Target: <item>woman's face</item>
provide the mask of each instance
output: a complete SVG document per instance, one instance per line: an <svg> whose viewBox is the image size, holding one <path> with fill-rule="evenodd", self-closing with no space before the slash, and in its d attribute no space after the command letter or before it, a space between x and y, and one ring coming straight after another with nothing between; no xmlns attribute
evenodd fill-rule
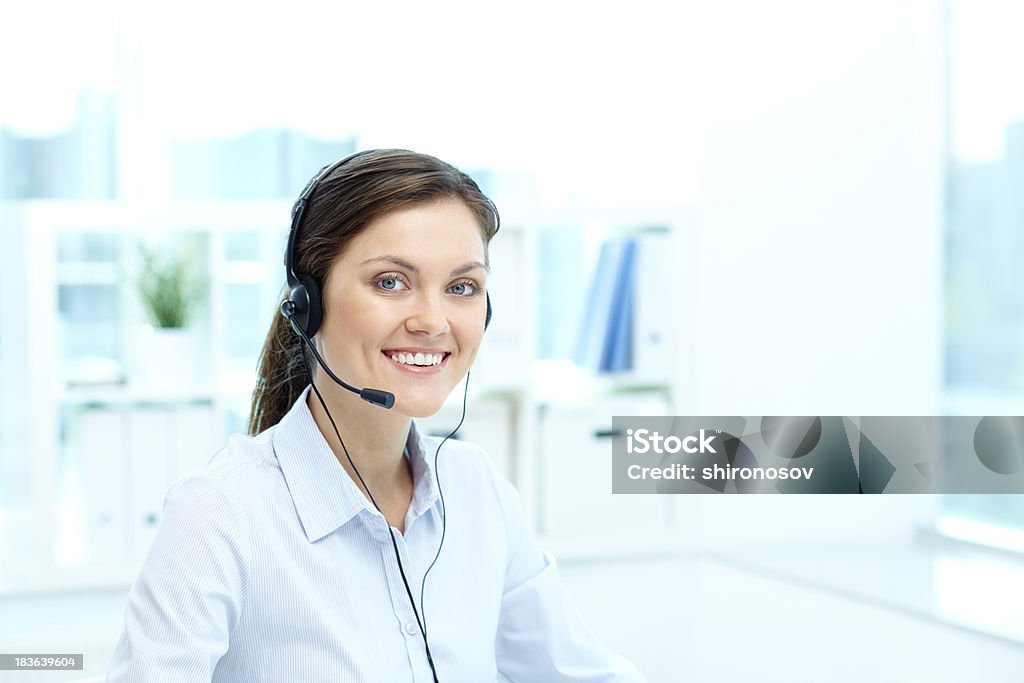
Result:
<svg viewBox="0 0 1024 683"><path fill-rule="evenodd" d="M390 391L396 396L393 411L412 417L433 416L473 363L483 335L486 310L485 247L478 222L468 207L460 200L450 199L398 209L374 220L349 243L330 269L324 290L324 321L318 335L324 359L335 374L352 385Z"/></svg>

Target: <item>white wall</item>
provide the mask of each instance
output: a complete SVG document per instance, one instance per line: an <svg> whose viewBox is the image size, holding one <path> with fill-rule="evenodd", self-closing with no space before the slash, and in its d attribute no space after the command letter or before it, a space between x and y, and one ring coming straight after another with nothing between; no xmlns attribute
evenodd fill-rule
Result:
<svg viewBox="0 0 1024 683"><path fill-rule="evenodd" d="M938 409L941 374L943 123L939 11L937 2L865 3L799 3L800 13L778 9L795 3L741 3L744 10L715 32L722 40L709 47L709 88L702 213L697 270L700 330L696 333L697 401L705 414L833 414L838 415L933 414Z"/></svg>
<svg viewBox="0 0 1024 683"><path fill-rule="evenodd" d="M944 125L941 3L914 0L900 3L727 2L706 15L706 97L706 127L702 216L691 269L680 281L681 289L695 285L696 324L689 324L694 362L692 382L682 404L688 413L711 415L931 415L940 411ZM935 506L931 496L870 497L845 496L726 498L686 499L686 518L694 523L693 541L702 544L747 544L779 538L812 539L905 535Z"/></svg>

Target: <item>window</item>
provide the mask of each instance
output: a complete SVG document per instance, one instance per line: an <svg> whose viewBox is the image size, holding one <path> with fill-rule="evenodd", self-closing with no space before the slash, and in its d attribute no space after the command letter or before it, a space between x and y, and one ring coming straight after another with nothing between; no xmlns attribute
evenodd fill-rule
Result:
<svg viewBox="0 0 1024 683"><path fill-rule="evenodd" d="M1024 64L1024 47L1015 28L1024 20L1024 9L1014 3L954 0L948 4L948 53L950 142L948 170L946 289L946 409L949 414L986 415L1024 415L1024 298L1020 297L1024 282L1024 178L1024 93L1008 84L1016 82ZM946 532L973 541L1024 549L1024 495L945 495L938 527Z"/></svg>

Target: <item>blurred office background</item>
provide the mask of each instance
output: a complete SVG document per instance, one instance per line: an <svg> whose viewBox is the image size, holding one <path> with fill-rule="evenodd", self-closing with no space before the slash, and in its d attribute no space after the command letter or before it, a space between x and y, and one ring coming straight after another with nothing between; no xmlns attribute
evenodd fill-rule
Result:
<svg viewBox="0 0 1024 683"><path fill-rule="evenodd" d="M0 26L0 473L0 652L86 652L86 674L102 672L123 623L124 598L157 526L167 484L210 458L231 432L244 431L256 359L285 281L281 261L291 201L320 166L360 148L407 147L448 159L474 176L502 210L503 227L491 246L494 318L474 374L465 438L481 442L520 491L536 532L559 559L567 588L598 633L654 681L1006 681L1024 669L1024 503L1020 496L611 496L608 433L612 415L1024 415L1024 92L1015 86L1024 63L1017 3L957 0L588 4L272 5L184 2L163 6L108 2L45 2L9 7ZM157 318L146 305L145 287L162 273L184 290L177 310ZM455 400L425 426L439 432L459 419ZM0 674L0 680L74 681L74 674Z"/></svg>

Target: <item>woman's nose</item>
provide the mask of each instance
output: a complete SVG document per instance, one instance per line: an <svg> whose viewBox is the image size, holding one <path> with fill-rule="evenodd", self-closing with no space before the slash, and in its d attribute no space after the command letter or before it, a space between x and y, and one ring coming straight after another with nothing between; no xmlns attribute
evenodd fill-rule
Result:
<svg viewBox="0 0 1024 683"><path fill-rule="evenodd" d="M441 297L429 296L418 297L414 305L414 309L407 319L406 325L408 330L412 332L424 332L434 335L445 333L449 330L448 319L444 309Z"/></svg>

